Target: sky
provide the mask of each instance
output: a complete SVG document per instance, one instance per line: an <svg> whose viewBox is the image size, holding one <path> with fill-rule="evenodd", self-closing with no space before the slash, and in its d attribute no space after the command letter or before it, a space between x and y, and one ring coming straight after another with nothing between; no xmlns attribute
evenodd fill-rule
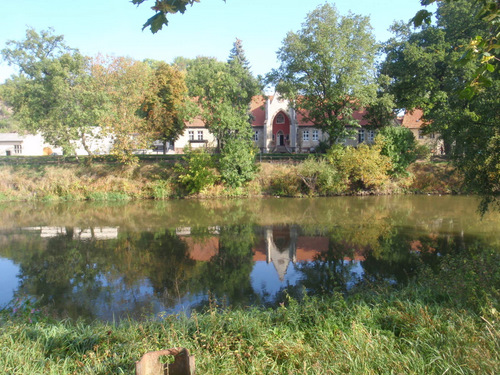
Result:
<svg viewBox="0 0 500 375"><path fill-rule="evenodd" d="M27 27L31 27L38 31L53 28L55 34L64 36L67 45L88 56L105 55L130 57L139 60L148 58L170 62L177 56L192 58L199 56L210 56L225 62L236 38L240 39L254 75L264 75L279 66L275 55L288 31L299 31L308 13L326 2L334 4L341 15L346 15L350 12L370 17L375 37L379 41L386 41L391 35L388 29L395 19L407 21L421 8L419 0L339 0L335 2L322 0L225 0L204 0L187 9L185 14L169 15L169 25L154 35L149 29L142 30L142 24L155 13L150 9L155 0L146 0L139 8L128 0L0 0L0 49L4 48L8 40L23 41ZM17 71L2 61L0 65L0 84Z"/></svg>

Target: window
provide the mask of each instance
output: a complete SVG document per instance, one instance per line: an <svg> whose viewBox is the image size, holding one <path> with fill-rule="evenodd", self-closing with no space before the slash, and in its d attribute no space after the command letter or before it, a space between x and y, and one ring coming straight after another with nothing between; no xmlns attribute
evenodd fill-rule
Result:
<svg viewBox="0 0 500 375"><path fill-rule="evenodd" d="M419 139L423 139L424 137L423 132L424 131L420 130L418 132L418 137Z"/></svg>
<svg viewBox="0 0 500 375"><path fill-rule="evenodd" d="M22 145L20 144L18 145L14 145L14 153L17 154L22 154Z"/></svg>
<svg viewBox="0 0 500 375"><path fill-rule="evenodd" d="M255 131L253 136L253 140L256 141L260 140L259 139L259 132L257 131Z"/></svg>
<svg viewBox="0 0 500 375"><path fill-rule="evenodd" d="M303 141L309 141L309 130L304 130L303 133Z"/></svg>
<svg viewBox="0 0 500 375"><path fill-rule="evenodd" d="M313 130L312 133L312 140L314 141L318 141L319 139L319 131L317 130Z"/></svg>
<svg viewBox="0 0 500 375"><path fill-rule="evenodd" d="M365 140L365 130L363 129L359 129L358 132L358 143L363 143Z"/></svg>
<svg viewBox="0 0 500 375"><path fill-rule="evenodd" d="M204 140L203 139L203 132L202 130L198 130L197 135L197 139L200 141Z"/></svg>
<svg viewBox="0 0 500 375"><path fill-rule="evenodd" d="M431 133L430 136L431 139L435 139L435 133Z"/></svg>
<svg viewBox="0 0 500 375"><path fill-rule="evenodd" d="M279 113L276 118L276 124L284 124L285 122L285 118L283 114L284 113Z"/></svg>
<svg viewBox="0 0 500 375"><path fill-rule="evenodd" d="M189 130L188 133L188 138L190 141L194 140L194 132L193 130Z"/></svg>
<svg viewBox="0 0 500 375"><path fill-rule="evenodd" d="M368 142L373 143L374 141L375 135L375 131L373 130L369 130L368 133Z"/></svg>

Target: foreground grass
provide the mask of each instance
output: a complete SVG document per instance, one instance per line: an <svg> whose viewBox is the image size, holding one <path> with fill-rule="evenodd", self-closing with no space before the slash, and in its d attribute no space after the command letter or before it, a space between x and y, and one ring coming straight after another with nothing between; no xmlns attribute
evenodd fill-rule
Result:
<svg viewBox="0 0 500 375"><path fill-rule="evenodd" d="M143 322L125 321L116 324L63 321L59 322L41 321L29 324L28 316L34 317L31 310L16 318L3 313L1 322L0 345L0 372L10 374L134 374L134 363L146 352L173 347L187 347L196 357L197 374L469 374L500 374L500 348L499 313L491 306L483 305L480 311L461 307L452 297L438 302L424 286L412 285L396 292L388 288L374 289L346 298L339 294L321 298L306 298L300 303L292 299L276 309L223 310L213 306L204 313L195 313L189 318L182 316L170 316L160 320Z"/></svg>

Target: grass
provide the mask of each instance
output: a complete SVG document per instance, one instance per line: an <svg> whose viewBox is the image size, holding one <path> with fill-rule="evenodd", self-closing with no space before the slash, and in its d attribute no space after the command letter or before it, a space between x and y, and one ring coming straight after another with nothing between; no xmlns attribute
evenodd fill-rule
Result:
<svg viewBox="0 0 500 375"><path fill-rule="evenodd" d="M484 374L500 374L500 254L497 247L488 248L478 243L475 247L460 250L460 258L452 252L443 254L438 266L419 266L420 279L397 287L384 283L363 283L347 294L333 293L322 296L289 297L274 309L220 307L213 301L205 312L193 312L190 317L179 315L146 317L142 320L123 320L115 323L54 320L47 311L28 300L13 301L12 305L0 311L0 374L134 374L134 363L146 352L176 347L187 347L196 358L197 373L204 374ZM204 204L217 204L207 199Z"/></svg>
<svg viewBox="0 0 500 375"><path fill-rule="evenodd" d="M211 198L216 197L281 196L294 197L328 195L392 194L401 192L446 194L459 192L460 178L448 164L428 162L416 163L410 168L410 176L393 177L384 183L366 190L354 189L340 180L336 188L321 186L319 174L308 177L318 181L316 187L305 187L303 180L307 161L263 162L259 164L259 171L255 179L244 186L235 189L218 183L208 187L198 194L188 194L179 179L172 162L168 163L160 159L154 162L146 161L133 165L100 162L88 163L69 163L57 165L50 165L31 163L8 165L0 165L0 201L32 200L53 201L111 201L137 199L153 199L160 200L181 197ZM326 172L320 169L317 173Z"/></svg>
<svg viewBox="0 0 500 375"><path fill-rule="evenodd" d="M462 299L451 296L443 301L438 292L424 282L396 290L386 286L369 288L350 297L337 294L324 297L306 297L300 302L291 298L276 309L223 309L213 303L206 312L195 313L189 318L184 315L166 316L140 322L131 320L118 323L59 321L51 321L29 304L13 315L5 311L1 314L0 355L0 372L11 374L134 374L134 363L146 352L175 347L187 347L196 357L197 373L204 374L466 374L496 374L500 372L500 337L499 312L487 301L477 309L468 308Z"/></svg>

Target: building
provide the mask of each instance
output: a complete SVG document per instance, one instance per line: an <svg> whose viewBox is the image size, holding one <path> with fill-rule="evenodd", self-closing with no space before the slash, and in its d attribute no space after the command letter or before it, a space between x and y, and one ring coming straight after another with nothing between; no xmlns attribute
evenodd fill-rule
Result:
<svg viewBox="0 0 500 375"><path fill-rule="evenodd" d="M292 108L287 100L277 94L270 96L253 96L250 106L252 121L253 140L257 148L264 153L301 153L314 152L319 146L321 141L327 140L328 135ZM41 135L21 135L17 133L0 134L0 155L41 155L62 154L62 150L46 144ZM167 142L165 152L169 154L184 152L185 147L197 148L202 147L216 148L217 140L201 120L197 118L187 124L183 134L174 142ZM361 143L374 143L376 131L367 127L368 123L364 118L365 111L357 111L353 115L360 125L353 139L345 139L344 144L351 146L355 146ZM98 136L99 128L96 128L96 133L87 136L86 142L94 154L108 154L114 145L112 137L102 138ZM149 150L137 150L137 153L164 153L162 141L155 141ZM75 142L76 155L87 155L80 142ZM417 122L410 116L403 118L403 124L414 126ZM417 132L416 138L426 137Z"/></svg>
<svg viewBox="0 0 500 375"><path fill-rule="evenodd" d="M62 155L62 149L54 146L46 142L41 134L23 134L12 132L10 133L0 133L0 155L7 156L17 155L22 156L60 155ZM87 146L91 149L94 154L109 154L113 145L113 141L112 137L99 137L99 128L96 128L94 135L88 135L86 140ZM76 155L88 155L80 141L74 142Z"/></svg>
<svg viewBox="0 0 500 375"><path fill-rule="evenodd" d="M402 119L401 125L409 129L413 134L418 144L428 146L431 151L434 155L440 155L444 154L444 144L439 134L435 133L424 134L424 129L427 123L422 120L423 115L423 111L420 109L415 109L412 111L406 111Z"/></svg>
<svg viewBox="0 0 500 375"><path fill-rule="evenodd" d="M254 96L250 104L250 108L252 119L253 140L258 149L263 153L284 152L314 152L321 142L327 139L327 135L322 130L317 128L291 107L288 101L278 94L271 96ZM202 146L215 147L216 140L201 120L197 119L190 123L186 124L186 129L184 133L173 145L169 145L169 152L182 153L187 144L194 148ZM373 143L376 134L375 130L365 128L368 123L363 117L366 111L354 112L354 118L359 121L361 126L358 130L355 139L349 139L345 140L345 145L355 146L360 143Z"/></svg>

